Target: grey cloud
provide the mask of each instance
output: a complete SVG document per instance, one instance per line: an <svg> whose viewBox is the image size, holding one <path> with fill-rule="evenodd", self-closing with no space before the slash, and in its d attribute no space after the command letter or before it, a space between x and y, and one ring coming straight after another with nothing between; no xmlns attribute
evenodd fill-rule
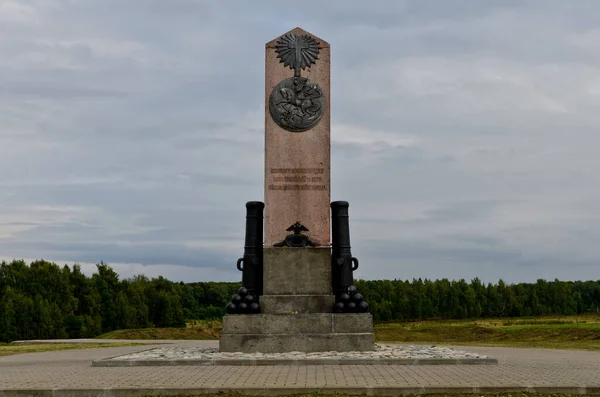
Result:
<svg viewBox="0 0 600 397"><path fill-rule="evenodd" d="M442 221L447 220L460 222L461 220L477 218L479 219L483 218L487 218L498 203L494 202L461 201L457 203L449 203L449 205L426 212L426 215L434 221Z"/></svg>
<svg viewBox="0 0 600 397"><path fill-rule="evenodd" d="M493 247L497 247L502 244L502 241L494 237L477 235L478 236L470 235L461 235L453 234L444 236L445 239L452 241L452 240L460 242L464 242L479 246Z"/></svg>
<svg viewBox="0 0 600 397"><path fill-rule="evenodd" d="M142 269L153 274L172 274L180 279L240 279L233 264L243 249L244 202L263 197L264 43L299 25L328 41L332 47L332 199L350 200L354 254L361 259L360 277L456 277L519 281L541 278L597 278L599 201L597 111L600 101L597 18L600 6L595 0L566 3L558 0L494 1L307 1L301 6L273 1L243 2L158 1L33 1L25 3L11 1L0 17L0 255L85 262L108 261L125 274ZM12 14L16 7L25 7L27 12Z"/></svg>
<svg viewBox="0 0 600 397"><path fill-rule="evenodd" d="M170 263L196 268L210 268L225 269L232 264L218 254L209 252L205 249L191 249L184 246L173 244L156 244L132 247L124 247L116 244L64 243L50 243L42 241L34 241L41 257L58 257L65 261L98 263L102 261L109 263L137 263L145 265L162 265ZM28 247L20 244L14 244L12 250ZM11 250L7 250L9 255Z"/></svg>
<svg viewBox="0 0 600 397"><path fill-rule="evenodd" d="M370 241L368 246L365 250L366 255L378 253L383 257L397 260L400 265L403 260L421 260L430 263L438 261L448 261L451 263L458 261L475 264L484 263L488 261L503 263L518 263L522 256L518 250L486 247L479 244L471 247L444 247L433 241L429 242L411 243L407 242L399 244L397 241Z"/></svg>
<svg viewBox="0 0 600 397"><path fill-rule="evenodd" d="M57 83L44 84L28 82L23 83L12 83L0 84L0 90L5 96L9 97L42 98L46 99L69 100L67 99L79 100L96 97L107 98L121 98L127 94L118 91L97 89L78 86L74 86L70 84L55 84Z"/></svg>
<svg viewBox="0 0 600 397"><path fill-rule="evenodd" d="M485 282L496 282L501 278L507 282L533 282L540 278L550 280L554 278L576 280L598 279L592 269L598 262L591 260L583 260L571 257L551 255L540 253L533 255L511 248L501 243L482 240L477 236L464 238L473 244L461 247L445 247L434 241L423 242L371 241L359 244L362 254L359 258L361 264L359 277L371 279L402 279L423 278L436 279L440 278L457 279L463 278L467 280L478 277ZM371 269L375 257L381 266Z"/></svg>

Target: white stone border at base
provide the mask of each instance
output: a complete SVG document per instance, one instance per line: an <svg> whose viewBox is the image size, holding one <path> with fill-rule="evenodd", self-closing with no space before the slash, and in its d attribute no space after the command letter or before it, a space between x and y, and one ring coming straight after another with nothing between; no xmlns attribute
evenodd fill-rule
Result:
<svg viewBox="0 0 600 397"><path fill-rule="evenodd" d="M369 352L324 352L306 353L300 352L278 353L238 353L220 352L214 348L182 347L161 347L111 358L93 361L93 367L144 366L183 366L244 365L248 366L269 365L462 365L482 365L497 364L497 360L483 355L456 350L451 347L407 345L377 345L376 350Z"/></svg>

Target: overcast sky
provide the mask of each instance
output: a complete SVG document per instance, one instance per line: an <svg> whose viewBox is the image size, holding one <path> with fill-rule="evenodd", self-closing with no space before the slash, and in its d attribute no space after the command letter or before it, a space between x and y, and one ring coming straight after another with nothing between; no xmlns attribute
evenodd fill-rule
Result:
<svg viewBox="0 0 600 397"><path fill-rule="evenodd" d="M349 200L353 252L360 260L359 279L480 278L486 281L533 281L537 279L600 280L600 0L311 1L87 0L0 0L0 258L47 259L62 264L82 263L89 275L102 259L126 278L138 273L187 281L241 281L234 262L243 252L245 201L263 199L264 44L298 25L331 44L332 158L332 200Z"/></svg>

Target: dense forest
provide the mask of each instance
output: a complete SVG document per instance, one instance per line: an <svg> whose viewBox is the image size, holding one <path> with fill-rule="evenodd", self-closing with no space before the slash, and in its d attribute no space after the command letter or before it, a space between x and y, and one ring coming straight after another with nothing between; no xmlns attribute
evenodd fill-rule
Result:
<svg viewBox="0 0 600 397"><path fill-rule="evenodd" d="M61 267L53 263L41 260L27 264L23 261L0 262L0 342L22 339L71 338L93 337L115 329L158 327L184 327L187 319L218 319L224 315L225 307L242 283L211 282L177 283L161 277L150 279L142 275L123 280L105 263L98 264L96 272L90 277L83 274L79 265ZM457 318L512 317L554 314L577 314L600 311L600 281L572 282L539 280L535 283L506 284L501 280L496 284L484 284L477 278L467 282L463 280L419 280L406 281L396 280L356 281L355 285L370 305L375 322Z"/></svg>

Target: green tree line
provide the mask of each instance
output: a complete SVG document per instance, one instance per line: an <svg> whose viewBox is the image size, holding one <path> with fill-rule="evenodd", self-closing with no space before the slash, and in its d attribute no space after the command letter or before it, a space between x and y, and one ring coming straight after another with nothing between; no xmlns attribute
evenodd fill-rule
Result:
<svg viewBox="0 0 600 397"><path fill-rule="evenodd" d="M96 264L96 271L90 278L82 273L80 265L62 266L41 259L28 264L21 260L0 263L0 343L20 339L77 338L94 337L106 332L119 329L157 327L185 327L185 319L220 319L225 313L225 307L240 286L240 282L197 282L193 283L173 282L161 277L149 279L142 275L123 280L105 263ZM357 280L355 284L370 305L374 321L378 322L432 319L510 317L556 314L568 315L600 311L600 281L571 282L539 280L535 283L506 284L501 280L496 284L485 284L476 278L468 282L461 280Z"/></svg>
<svg viewBox="0 0 600 397"><path fill-rule="evenodd" d="M502 279L496 284L485 284L476 278L467 283L464 279L454 280L443 279L434 281L418 279L410 281L392 280L382 280L372 281L358 280L355 285L370 305L370 310L375 321L380 322L431 319L456 319L512 317L551 315L573 315L600 311L600 281L548 281L540 279L535 283L505 284Z"/></svg>

